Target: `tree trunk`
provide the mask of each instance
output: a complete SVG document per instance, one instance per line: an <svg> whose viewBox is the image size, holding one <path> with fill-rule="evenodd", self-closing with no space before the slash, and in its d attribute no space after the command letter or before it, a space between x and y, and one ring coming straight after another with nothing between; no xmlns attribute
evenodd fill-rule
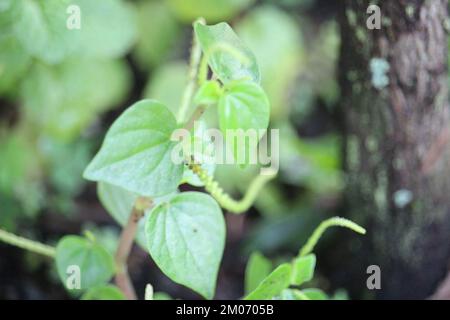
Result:
<svg viewBox="0 0 450 320"><path fill-rule="evenodd" d="M409 0L375 1L345 0L342 4L341 26L342 44L339 77L342 90L341 112L345 130L344 159L347 181L346 199L351 217L369 228L369 232L355 256L364 267L359 266L358 275L364 274L368 265L378 265L381 269L381 290L375 292L379 298L423 299L431 295L448 271L450 252L450 114L448 101L447 66L448 47L447 37L447 0ZM365 24L370 15L365 12L372 2L381 7L381 30L369 30ZM358 286L366 287L365 281Z"/></svg>

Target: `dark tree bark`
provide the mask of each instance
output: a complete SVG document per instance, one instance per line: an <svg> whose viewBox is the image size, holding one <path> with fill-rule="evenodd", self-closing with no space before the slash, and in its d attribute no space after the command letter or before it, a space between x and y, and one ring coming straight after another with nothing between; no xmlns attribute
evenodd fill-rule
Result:
<svg viewBox="0 0 450 320"><path fill-rule="evenodd" d="M347 178L346 202L354 219L370 228L364 244L354 255L363 266L355 271L363 282L357 285L365 288L365 268L372 263L381 267L382 289L376 292L379 298L421 299L430 296L448 271L450 251L450 111L448 102L447 63L448 50L447 31L447 0L406 0L376 1L344 0L342 4L341 21L342 43L339 77L342 90L342 114L345 131L344 161ZM365 24L369 16L366 11L370 4L377 4L381 9L382 24L380 30L369 30Z"/></svg>

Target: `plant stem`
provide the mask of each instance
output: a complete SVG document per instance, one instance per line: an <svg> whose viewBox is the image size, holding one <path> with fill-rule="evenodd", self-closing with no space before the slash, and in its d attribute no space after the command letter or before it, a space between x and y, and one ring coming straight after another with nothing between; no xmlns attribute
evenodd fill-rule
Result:
<svg viewBox="0 0 450 320"><path fill-rule="evenodd" d="M202 52L199 44L194 33L193 37L190 61L189 76L188 83L184 91L182 100L180 108L177 115L177 120L182 123L185 121L186 115L190 105L197 85L197 81ZM205 24L205 20L203 18L199 18L195 23L200 23Z"/></svg>
<svg viewBox="0 0 450 320"><path fill-rule="evenodd" d="M193 128L195 121L196 121L203 115L206 110L206 107L202 105L201 105L197 107L197 108L194 112L189 120L183 128L189 131Z"/></svg>
<svg viewBox="0 0 450 320"><path fill-rule="evenodd" d="M0 240L6 243L26 250L53 258L54 258L56 252L55 248L41 243L39 242L24 238L0 229Z"/></svg>
<svg viewBox="0 0 450 320"><path fill-rule="evenodd" d="M136 234L139 220L144 216L145 211L153 205L151 200L147 198L138 198L130 214L127 224L121 234L115 258L115 260L117 271L115 278L116 285L120 288L128 300L137 300L137 296L128 272L127 262Z"/></svg>
<svg viewBox="0 0 450 320"><path fill-rule="evenodd" d="M360 226L353 222L347 219L339 217L334 217L324 221L318 226L310 237L307 242L301 249L299 255L304 256L312 252L315 246L322 235L329 227L338 226L347 228L361 234L365 234L366 230Z"/></svg>

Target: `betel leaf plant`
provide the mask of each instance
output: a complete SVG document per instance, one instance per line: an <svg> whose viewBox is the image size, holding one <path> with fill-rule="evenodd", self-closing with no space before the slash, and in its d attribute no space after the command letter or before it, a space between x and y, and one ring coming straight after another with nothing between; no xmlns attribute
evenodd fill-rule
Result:
<svg viewBox="0 0 450 320"><path fill-rule="evenodd" d="M261 76L255 56L243 43L227 23L207 26L202 18L194 22L194 36L190 60L189 81L185 89L182 102L175 115L165 104L155 100L144 100L137 102L124 111L110 127L100 149L85 170L84 178L96 182L99 199L110 214L123 228L114 258L89 232L84 236L68 235L59 241L56 248L29 240L0 230L0 240L54 258L59 276L67 289L78 290L82 299L136 299L136 294L127 270L127 259L134 241L147 251L162 272L175 282L190 288L209 300L214 297L218 272L225 244L226 229L222 209L237 214L246 212L252 205L261 188L275 176L276 172L255 176L242 199L236 200L226 193L214 179L214 165L203 163L186 148L182 148L184 163L173 162L172 155L180 143L171 139L175 130L182 128L196 134L194 122L201 122L206 110L214 110L221 131L243 129L265 130L269 127L270 103L260 83ZM352 222L341 218L333 218L322 223L293 261L281 265L274 269L267 259L257 254L251 257L246 273L246 299L308 299L323 298L323 294L316 289L299 289L301 285L313 277L316 258L311 252L323 232L330 226L344 226L362 234L366 231ZM206 192L181 192L179 186L185 183L204 187ZM234 158L250 151L240 145L232 150ZM150 299L156 297L148 284L145 296ZM114 276L115 285L108 284Z"/></svg>

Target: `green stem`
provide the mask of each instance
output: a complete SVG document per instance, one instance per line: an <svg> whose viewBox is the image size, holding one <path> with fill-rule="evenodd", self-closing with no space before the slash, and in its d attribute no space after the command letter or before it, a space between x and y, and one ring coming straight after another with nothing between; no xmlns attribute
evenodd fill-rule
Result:
<svg viewBox="0 0 450 320"><path fill-rule="evenodd" d="M198 77L198 86L200 87L207 81L208 75L208 57L205 55L203 55L203 56L200 63Z"/></svg>
<svg viewBox="0 0 450 320"><path fill-rule="evenodd" d="M197 79L199 72L199 67L202 54L201 48L194 33L193 37L190 61L189 76L189 80L187 85L184 91L180 108L177 115L177 120L182 123L184 122L190 105L197 85ZM199 23L206 24L205 20L203 18L199 18L195 23Z"/></svg>
<svg viewBox="0 0 450 320"><path fill-rule="evenodd" d="M53 258L54 258L56 250L55 248L41 243L39 242L24 238L0 229L0 240L6 243L26 250Z"/></svg>
<svg viewBox="0 0 450 320"><path fill-rule="evenodd" d="M252 206L257 196L266 183L275 177L277 174L265 175L259 175L253 180L248 188L246 193L241 200L235 200L225 192L219 185L199 164L189 163L189 167L199 178L205 186L205 190L213 196L220 205L220 206L229 211L238 214L245 212Z"/></svg>
<svg viewBox="0 0 450 320"><path fill-rule="evenodd" d="M310 237L305 245L301 248L300 252L300 256L304 256L312 252L319 239L320 239L323 233L330 227L336 226L348 228L356 232L361 234L365 234L366 230L360 226L353 222L347 219L339 217L334 217L324 221L318 226Z"/></svg>
<svg viewBox="0 0 450 320"><path fill-rule="evenodd" d="M193 128L196 121L199 120L206 110L206 106L201 105L197 107L192 115L184 127L184 129L188 130L189 131Z"/></svg>

